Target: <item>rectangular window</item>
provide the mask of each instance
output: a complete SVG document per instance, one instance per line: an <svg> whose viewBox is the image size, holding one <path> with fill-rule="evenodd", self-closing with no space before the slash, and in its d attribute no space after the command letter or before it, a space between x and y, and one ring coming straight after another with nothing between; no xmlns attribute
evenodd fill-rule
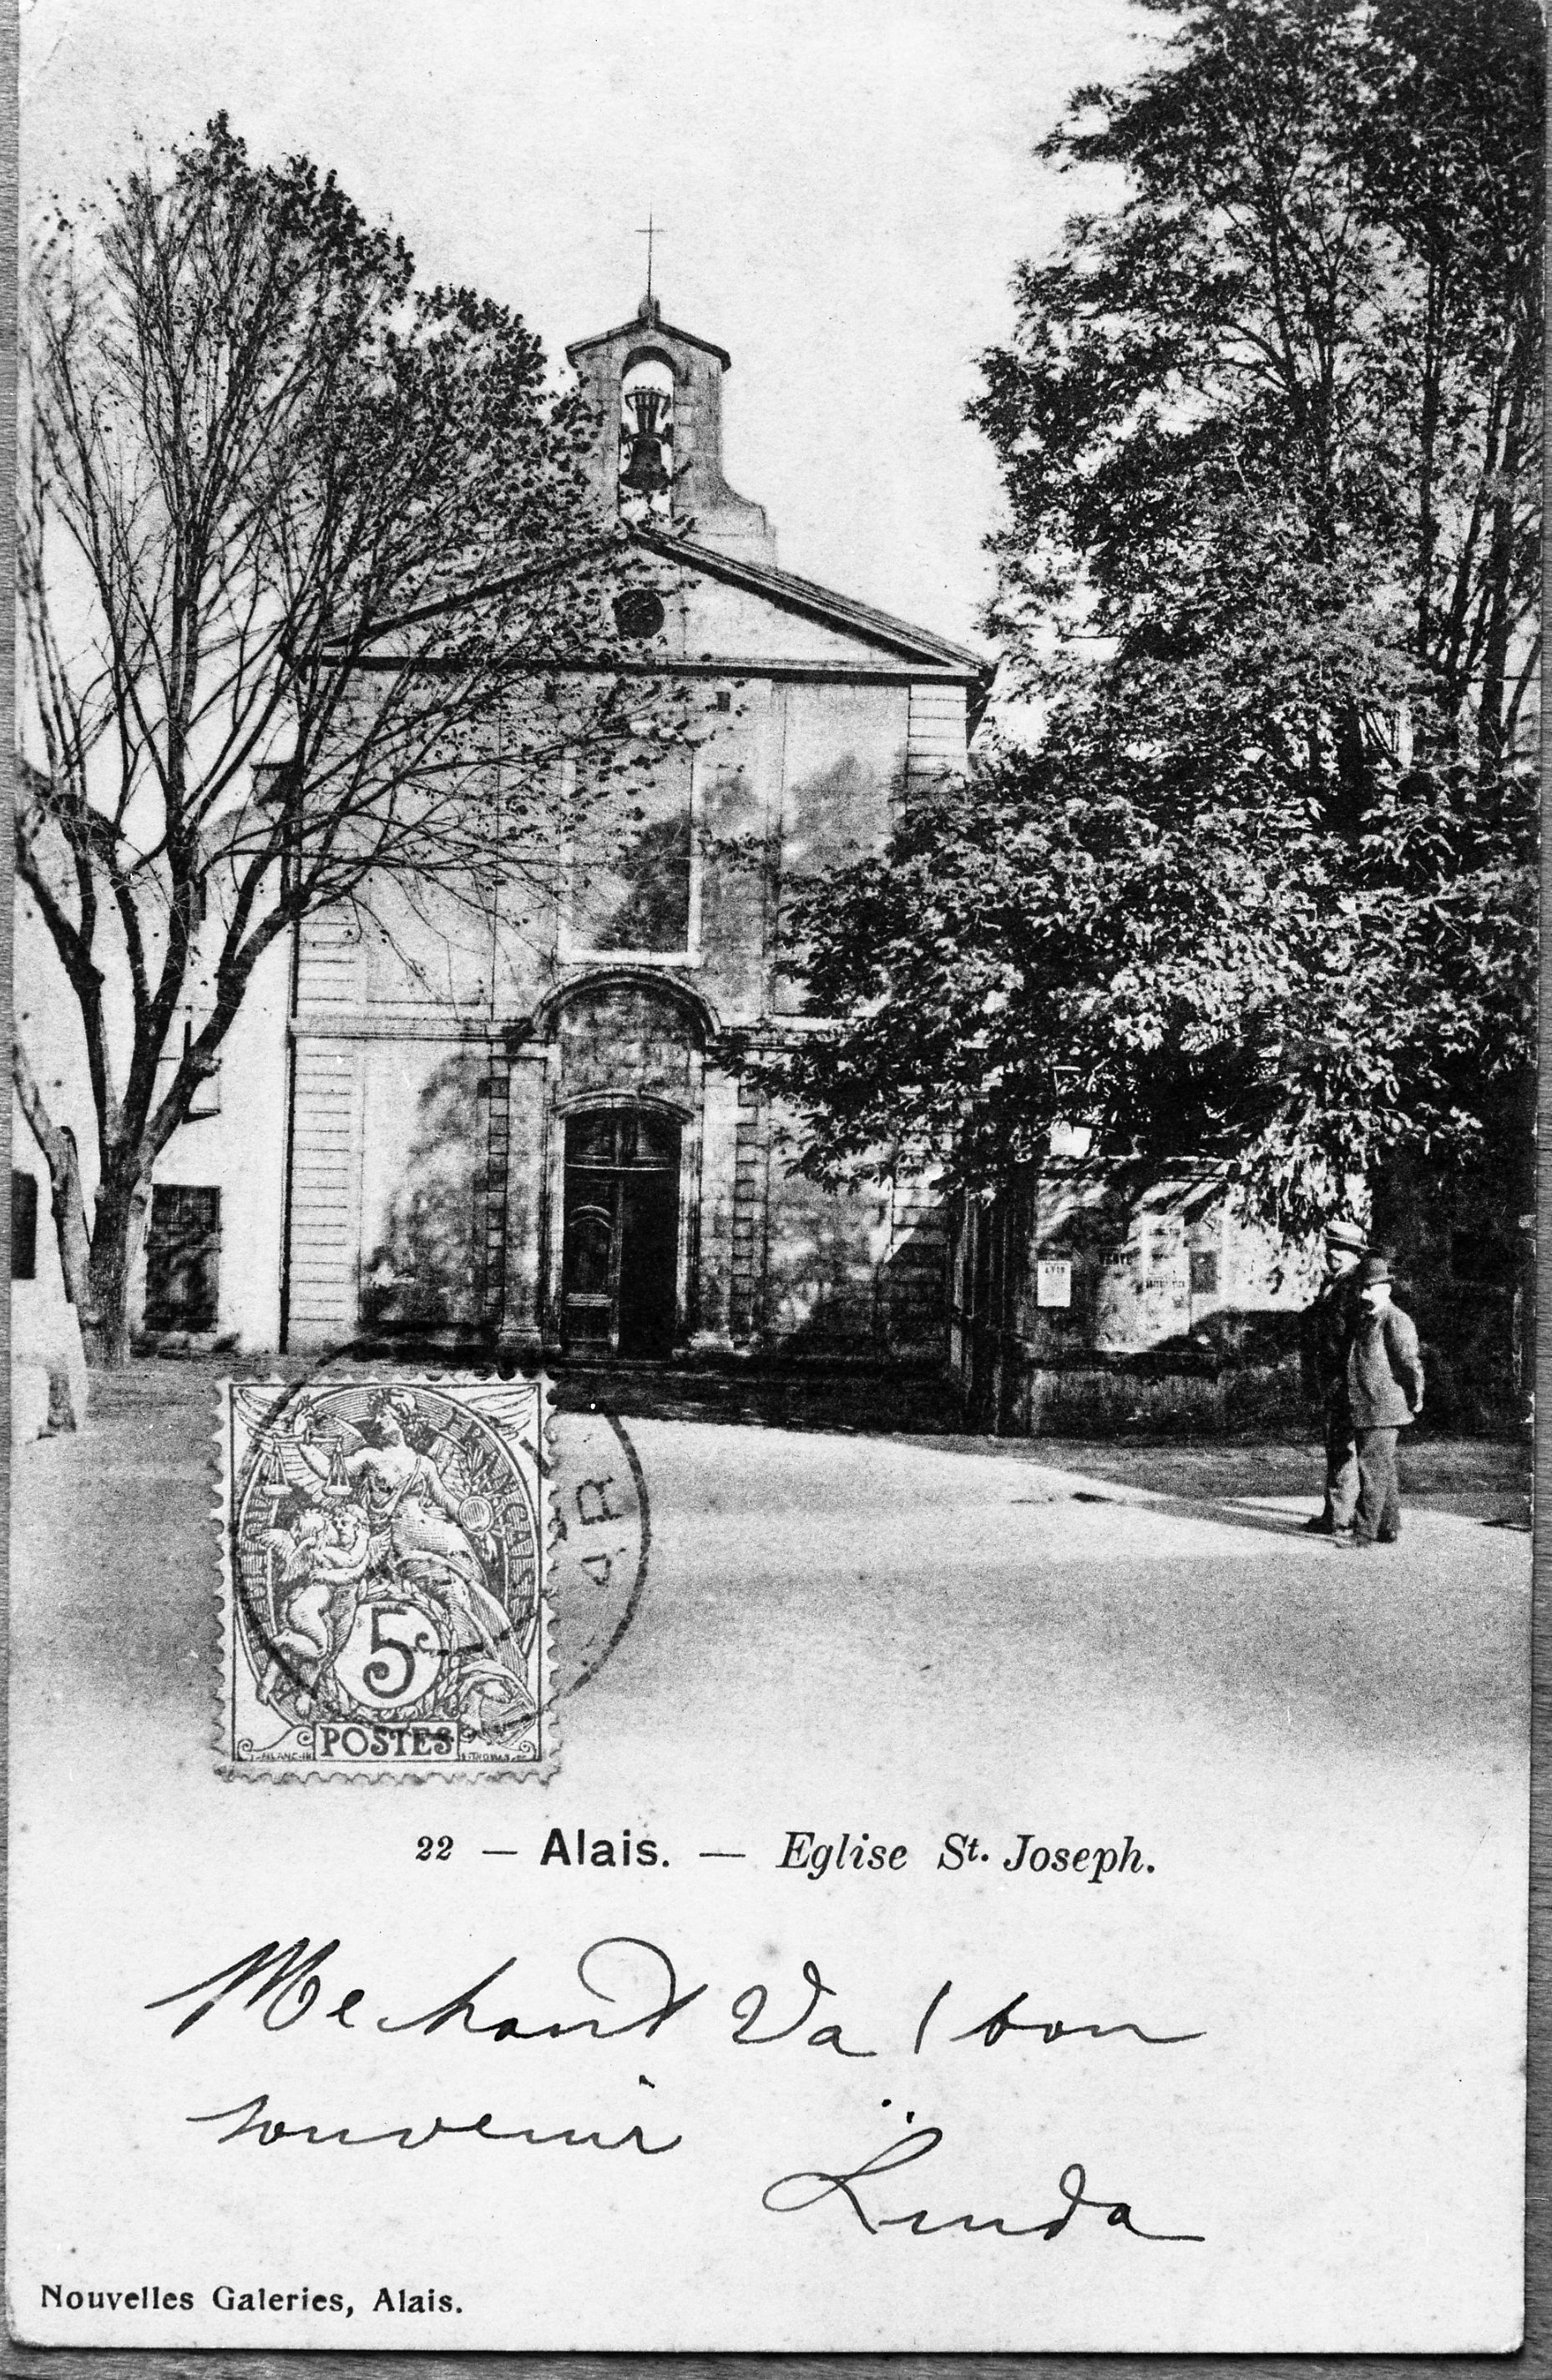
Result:
<svg viewBox="0 0 1552 2380"><path fill-rule="evenodd" d="M11 1279L30 1281L35 1278L38 1201L38 1182L30 1172L13 1169L11 1178Z"/></svg>
<svg viewBox="0 0 1552 2380"><path fill-rule="evenodd" d="M685 752L658 753L632 744L600 757L590 756L568 768L565 956L689 956L695 953L698 932L692 754Z"/></svg>
<svg viewBox="0 0 1552 2380"><path fill-rule="evenodd" d="M1191 1251L1190 1257L1190 1293L1193 1297L1210 1297L1219 1294L1219 1257L1216 1251Z"/></svg>
<svg viewBox="0 0 1552 2380"><path fill-rule="evenodd" d="M212 1186L157 1185L153 1187L147 1250L147 1280L144 1322L149 1330L208 1331L215 1327L218 1299L220 1236L220 1191Z"/></svg>

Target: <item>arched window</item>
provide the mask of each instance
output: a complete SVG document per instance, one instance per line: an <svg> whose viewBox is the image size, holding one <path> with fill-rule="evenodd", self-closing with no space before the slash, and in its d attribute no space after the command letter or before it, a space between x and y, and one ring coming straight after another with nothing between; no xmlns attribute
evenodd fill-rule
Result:
<svg viewBox="0 0 1552 2380"><path fill-rule="evenodd" d="M622 380L619 466L619 505L624 517L635 519L668 516L673 509L674 380L671 366L661 357L647 354L629 363Z"/></svg>

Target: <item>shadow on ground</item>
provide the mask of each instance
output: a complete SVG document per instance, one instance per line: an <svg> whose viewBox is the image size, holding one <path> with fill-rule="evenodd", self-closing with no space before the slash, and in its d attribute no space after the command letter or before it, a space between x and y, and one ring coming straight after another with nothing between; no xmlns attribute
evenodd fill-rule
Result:
<svg viewBox="0 0 1552 2380"><path fill-rule="evenodd" d="M723 1424L782 1431L887 1438L1092 1478L1097 1500L1112 1488L1161 1499L1179 1508L1314 1499L1321 1488L1321 1451L1313 1419L1308 1433L1251 1439L991 1439L965 1430L952 1387L940 1374L809 1369L716 1370L646 1364L582 1366L561 1364L552 1373L553 1402L560 1412L602 1411L630 1421ZM1531 1449L1525 1440L1436 1437L1420 1430L1401 1439L1401 1478L1405 1503L1507 1527L1526 1528L1530 1517ZM327 1370L332 1377L382 1373L385 1358L345 1354L329 1357L139 1358L123 1372L92 1375L91 1414L103 1419L139 1414L154 1429L156 1413L206 1406L214 1428L216 1384L223 1378L297 1381ZM1301 1528L1305 1511L1239 1510L1233 1516L1243 1525L1287 1534ZM482 1370L427 1349L416 1358L416 1368Z"/></svg>

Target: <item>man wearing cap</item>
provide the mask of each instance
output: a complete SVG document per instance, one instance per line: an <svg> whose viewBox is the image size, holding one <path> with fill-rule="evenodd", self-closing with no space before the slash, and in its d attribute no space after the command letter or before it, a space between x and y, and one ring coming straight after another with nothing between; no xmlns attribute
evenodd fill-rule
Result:
<svg viewBox="0 0 1552 2380"><path fill-rule="evenodd" d="M1395 1542L1400 1533L1400 1507L1396 1457L1399 1431L1415 1419L1423 1403L1424 1375L1417 1330L1411 1318L1392 1303L1390 1266L1383 1257L1368 1256L1357 1269L1357 1292L1360 1306L1347 1354L1347 1395L1356 1438L1359 1491L1350 1542L1356 1547Z"/></svg>
<svg viewBox="0 0 1552 2380"><path fill-rule="evenodd" d="M1310 1533L1340 1536L1351 1527L1359 1488L1357 1448L1348 1394L1347 1361L1350 1341L1358 1318L1357 1274L1367 1247L1364 1233L1357 1224L1339 1218L1328 1225L1325 1235L1326 1282L1306 1316L1305 1359L1324 1407L1326 1467L1325 1499L1321 1514L1304 1524Z"/></svg>

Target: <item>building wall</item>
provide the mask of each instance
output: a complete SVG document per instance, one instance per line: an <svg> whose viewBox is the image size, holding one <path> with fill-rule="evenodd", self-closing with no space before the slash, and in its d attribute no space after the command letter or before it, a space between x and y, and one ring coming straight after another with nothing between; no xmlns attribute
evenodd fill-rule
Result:
<svg viewBox="0 0 1552 2380"><path fill-rule="evenodd" d="M283 942L266 952L224 1046L219 1073L202 1091L190 1116L156 1160L152 1190L193 1186L220 1193L216 1318L206 1338L272 1349L280 1341L289 952ZM51 944L24 898L18 901L16 974L18 1022L51 1115L76 1133L89 1213L96 1191L96 1128L79 1011ZM157 1091L169 1081L185 1015L194 1025L202 1019L213 957L213 929L191 977L186 1008L176 1020ZM42 1180L39 1235L57 1265L43 1161L25 1123L18 1123L15 1161ZM127 1020L129 990L109 950L104 955L110 1018ZM138 1326L144 1305L147 1248L143 1237L131 1273L130 1318ZM129 1056L127 1026L113 1044L121 1073Z"/></svg>
<svg viewBox="0 0 1552 2380"><path fill-rule="evenodd" d="M824 1357L940 1354L946 1228L919 1194L833 1195L801 1180L782 1158L779 1124L739 1076L739 1050L801 1008L800 953L790 942L792 904L807 883L885 842L910 787L964 750L964 688L752 676L712 686L694 730L695 893L692 946L673 955L579 949L568 904L529 899L487 919L454 902L388 889L360 920L339 913L309 923L298 957L287 1326L294 1347L419 1331L498 1337L528 1354L561 1341L567 1119L593 1108L647 1100L675 1125L682 1151L676 1343L703 1350L758 1349Z"/></svg>
<svg viewBox="0 0 1552 2380"><path fill-rule="evenodd" d="M775 540L764 511L728 486L721 450L721 349L673 329L649 301L636 319L571 351L599 413L598 494L605 521L639 506L619 480L622 379L647 352L664 359L673 379L672 481L659 486L649 527L685 531L730 577L637 544L628 574L662 596L661 628L639 636L600 598L599 641L612 650L608 675L577 674L567 693L643 685L634 740L647 746L663 664L687 710L685 743L665 750L620 852L574 824L579 794L600 782L586 753L559 763L528 854L540 881L489 910L453 892L375 883L359 906L309 920L296 948L269 953L226 1042L218 1079L156 1165L157 1190L219 1194L218 1293L212 1338L301 1348L426 1332L552 1348L562 1330L567 1135L576 1121L611 1103L644 1102L678 1140L675 1343L825 1354L933 1354L940 1347L946 1229L920 1188L837 1197L793 1173L773 1116L739 1073L748 1043L800 1028L804 985L794 914L806 888L883 844L910 797L965 758L966 658L796 582L774 582ZM35 1062L79 1130L91 1194L86 1073L52 953ZM661 947L678 846L671 780L687 787L693 868L679 948ZM494 764L490 785L492 834L511 817ZM133 1303L143 1311L148 1269L142 1249Z"/></svg>
<svg viewBox="0 0 1552 2380"><path fill-rule="evenodd" d="M1031 1255L1018 1301L1017 1325L1036 1360L1059 1359L1078 1345L1109 1356L1148 1352L1206 1333L1219 1342L1254 1317L1299 1313L1312 1298L1318 1278L1318 1252L1289 1249L1271 1232L1236 1219L1224 1183L1211 1175L1166 1182L1131 1198L1092 1167L1060 1171L1053 1166L1036 1184L1031 1219ZM1037 1263L1041 1257L1072 1265L1072 1305L1064 1308L1039 1305Z"/></svg>
<svg viewBox="0 0 1552 2380"><path fill-rule="evenodd" d="M1223 1178L1204 1172L1129 1192L1096 1164L1052 1160L995 1199L964 1201L959 1208L951 1269L950 1363L973 1426L1014 1432L1106 1430L1123 1425L1226 1427L1298 1409L1303 1395L1299 1322L1322 1277L1318 1243L1293 1247L1237 1216Z"/></svg>
<svg viewBox="0 0 1552 2380"><path fill-rule="evenodd" d="M279 1345L285 1181L288 983L288 951L283 941L265 953L225 1041L212 1094L173 1137L154 1165L153 1185L203 1185L220 1192L221 1232L214 1336L249 1348L269 1349ZM132 1290L132 1314L143 1312L148 1243L142 1239Z"/></svg>

